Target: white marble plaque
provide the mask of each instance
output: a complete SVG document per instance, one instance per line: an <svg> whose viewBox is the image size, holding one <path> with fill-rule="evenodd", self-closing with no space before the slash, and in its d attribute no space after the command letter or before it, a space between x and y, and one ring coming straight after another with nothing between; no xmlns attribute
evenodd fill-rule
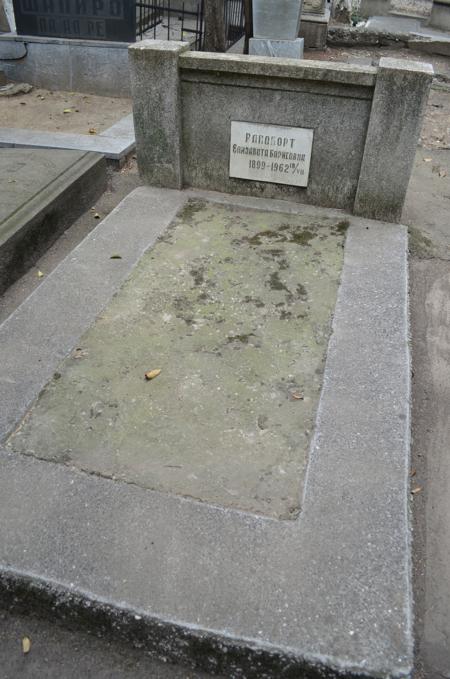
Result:
<svg viewBox="0 0 450 679"><path fill-rule="evenodd" d="M230 167L230 177L246 179L305 187L308 185L308 180L313 138L314 133L312 129L231 121Z"/></svg>

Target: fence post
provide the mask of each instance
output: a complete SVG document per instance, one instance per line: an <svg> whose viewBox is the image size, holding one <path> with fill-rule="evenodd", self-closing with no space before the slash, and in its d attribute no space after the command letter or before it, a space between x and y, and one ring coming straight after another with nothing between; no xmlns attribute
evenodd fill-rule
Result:
<svg viewBox="0 0 450 679"><path fill-rule="evenodd" d="M185 42L148 40L129 46L129 56L138 165L141 174L150 185L181 189L183 184L181 154L182 150L181 131L181 113L179 67L179 57L182 52L189 50L189 44Z"/></svg>
<svg viewBox="0 0 450 679"><path fill-rule="evenodd" d="M249 42L253 35L253 11L252 0L244 0L245 29L245 35L244 54L249 54Z"/></svg>
<svg viewBox="0 0 450 679"><path fill-rule="evenodd" d="M206 0L204 7L205 15L205 50L211 52L226 52L225 21L225 0Z"/></svg>

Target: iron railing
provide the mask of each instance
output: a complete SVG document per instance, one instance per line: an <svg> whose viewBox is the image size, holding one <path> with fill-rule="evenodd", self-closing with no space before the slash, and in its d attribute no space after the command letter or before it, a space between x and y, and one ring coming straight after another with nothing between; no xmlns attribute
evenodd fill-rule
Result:
<svg viewBox="0 0 450 679"><path fill-rule="evenodd" d="M205 19L204 4L207 0L136 0L136 36L141 39L146 38L188 41L194 50L203 50L205 42ZM225 45L227 50L245 35L245 23L244 0L224 0L224 15Z"/></svg>
<svg viewBox="0 0 450 679"><path fill-rule="evenodd" d="M204 0L193 1L167 0L161 0L154 2L147 0L136 0L136 36L141 39L146 38L188 41L191 45L192 50L202 50L204 46Z"/></svg>
<svg viewBox="0 0 450 679"><path fill-rule="evenodd" d="M244 0L225 0L225 34L226 48L227 50L242 38L245 34L245 23Z"/></svg>

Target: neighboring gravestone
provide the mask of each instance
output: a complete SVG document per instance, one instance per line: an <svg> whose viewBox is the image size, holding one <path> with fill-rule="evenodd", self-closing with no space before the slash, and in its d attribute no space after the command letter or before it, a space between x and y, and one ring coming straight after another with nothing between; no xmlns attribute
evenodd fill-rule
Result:
<svg viewBox="0 0 450 679"><path fill-rule="evenodd" d="M270 56L286 58L303 58L304 39L298 37L299 33L302 0L253 0L253 30L254 36L250 41L250 54L262 56Z"/></svg>
<svg viewBox="0 0 450 679"><path fill-rule="evenodd" d="M136 38L136 10L135 3L124 0L13 0L18 35L47 36L99 40L133 42Z"/></svg>
<svg viewBox="0 0 450 679"><path fill-rule="evenodd" d="M329 21L330 21L330 10L327 6L326 0L304 0L302 10L299 36L304 39L305 47L310 48L324 49L326 45Z"/></svg>

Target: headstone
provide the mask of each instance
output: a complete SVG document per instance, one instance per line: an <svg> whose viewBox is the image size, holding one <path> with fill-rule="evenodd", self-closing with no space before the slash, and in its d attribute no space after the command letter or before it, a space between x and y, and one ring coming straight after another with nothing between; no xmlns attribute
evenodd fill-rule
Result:
<svg viewBox="0 0 450 679"><path fill-rule="evenodd" d="M230 167L230 176L238 178L282 184L304 187L308 185L309 170L314 130L304 128L288 127L236 121L231 122Z"/></svg>
<svg viewBox="0 0 450 679"><path fill-rule="evenodd" d="M330 19L330 9L327 7L326 0L304 0L302 8L301 21L299 36L304 39L306 48L325 49L328 31L328 26Z"/></svg>
<svg viewBox="0 0 450 679"><path fill-rule="evenodd" d="M60 0L56 3L51 0L13 0L18 35L45 36L82 39L133 42L136 38L136 11L135 4L126 0Z"/></svg>
<svg viewBox="0 0 450 679"><path fill-rule="evenodd" d="M250 40L249 53L255 55L288 58L303 58L304 41L299 37L300 20L302 0L253 0L253 27L254 37Z"/></svg>

